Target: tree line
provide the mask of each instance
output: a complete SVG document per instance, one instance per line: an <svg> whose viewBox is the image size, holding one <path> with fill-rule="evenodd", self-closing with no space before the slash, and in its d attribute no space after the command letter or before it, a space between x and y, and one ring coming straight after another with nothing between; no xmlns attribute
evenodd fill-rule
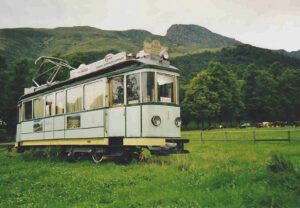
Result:
<svg viewBox="0 0 300 208"><path fill-rule="evenodd" d="M186 126L192 121L200 125L197 127L205 128L205 124L210 125L213 123L226 123L227 127L242 121L258 122L265 121L276 121L276 120L293 122L300 119L300 69L295 69L287 67L283 67L279 62L275 62L267 68L262 69L253 64L248 65L243 71L236 72L236 67L229 68L217 62L211 62L206 69L200 72L185 85L181 87L181 102L183 122Z"/></svg>

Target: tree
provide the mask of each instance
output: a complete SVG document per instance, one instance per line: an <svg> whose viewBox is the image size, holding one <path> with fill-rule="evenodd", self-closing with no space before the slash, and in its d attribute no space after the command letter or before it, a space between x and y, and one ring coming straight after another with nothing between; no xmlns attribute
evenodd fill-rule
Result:
<svg viewBox="0 0 300 208"><path fill-rule="evenodd" d="M291 121L300 120L300 70L298 69L287 69L280 75L282 76L278 77L279 85L280 103L282 109L283 107L283 112L282 119L285 120Z"/></svg>
<svg viewBox="0 0 300 208"><path fill-rule="evenodd" d="M16 60L13 64L13 66L9 73L9 81L8 81L6 89L7 89L6 94L7 98L5 102L4 115L4 119L7 123L7 129L10 134L14 134L15 132L17 120L17 103L19 99L23 94L25 86L26 87L30 87L32 82L31 81L32 76L28 60L23 58L23 59Z"/></svg>
<svg viewBox="0 0 300 208"><path fill-rule="evenodd" d="M76 52L71 54L70 54L64 57L64 59L66 59L72 67L77 68L82 64L88 64L89 60L89 59L86 53L82 52Z"/></svg>
<svg viewBox="0 0 300 208"><path fill-rule="evenodd" d="M197 74L197 76L192 79L186 90L184 98L182 104L182 109L183 119L185 122L189 120L194 120L202 123L202 129L204 126L204 121L206 120L210 121L213 120L220 110L220 104L216 101L218 101L218 94L210 89L213 83L212 78L204 71Z"/></svg>
<svg viewBox="0 0 300 208"><path fill-rule="evenodd" d="M6 85L7 87L8 73L6 66L7 67L5 59L5 57L0 55L0 88L1 86L0 95L0 121L5 121L4 116L5 112L5 108L7 99L7 90ZM7 133L6 129L1 126L0 127L0 141L7 141Z"/></svg>
<svg viewBox="0 0 300 208"><path fill-rule="evenodd" d="M217 101L220 105L220 111L218 115L218 122L225 121L230 121L232 127L232 121L240 118L240 114L244 107L242 100L240 84L237 79L236 75L228 70L222 65L219 63L210 63L207 70L208 75L211 77L212 83L212 90L218 94L218 101Z"/></svg>
<svg viewBox="0 0 300 208"><path fill-rule="evenodd" d="M274 78L272 74L265 70L258 70L255 65L248 65L245 75L245 82L243 88L244 97L245 101L244 101L247 111L247 117L254 121L272 120L276 118L278 115L279 104L278 83Z"/></svg>
<svg viewBox="0 0 300 208"><path fill-rule="evenodd" d="M276 61L278 62L275 62L271 65L270 66L268 70L274 77L276 80L277 78L278 77L279 77L284 70L283 66L279 63L281 62Z"/></svg>
<svg viewBox="0 0 300 208"><path fill-rule="evenodd" d="M2 55L0 55L0 70L4 70L7 69L6 61L6 57Z"/></svg>

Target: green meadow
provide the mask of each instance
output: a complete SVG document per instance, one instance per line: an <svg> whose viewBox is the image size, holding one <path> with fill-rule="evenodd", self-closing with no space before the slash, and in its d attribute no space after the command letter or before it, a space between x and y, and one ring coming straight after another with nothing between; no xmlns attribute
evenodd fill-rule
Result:
<svg viewBox="0 0 300 208"><path fill-rule="evenodd" d="M225 129L209 131L189 131L182 132L182 137L192 140L186 147L191 154L179 155L173 155L165 157L151 156L145 150L141 161L134 161L128 165L119 165L110 159L105 160L102 164L95 164L89 160L84 160L72 164L48 154L44 156L35 156L36 153L28 152L21 154L17 154L13 152L8 153L5 149L0 149L0 207L219 207L300 207L300 142L295 141L300 136L298 131L291 132L291 142L282 141L268 142L203 142L196 140L202 132L204 138L219 139L221 135L225 135ZM227 129L229 135L234 134L235 138L242 139L248 135L248 131L256 130L257 138L287 138L287 132L283 133L279 130L287 130L288 128L252 129L237 130ZM279 132L265 132L261 130L275 129ZM300 130L300 128L291 128L291 130ZM251 140L252 133L248 136Z"/></svg>

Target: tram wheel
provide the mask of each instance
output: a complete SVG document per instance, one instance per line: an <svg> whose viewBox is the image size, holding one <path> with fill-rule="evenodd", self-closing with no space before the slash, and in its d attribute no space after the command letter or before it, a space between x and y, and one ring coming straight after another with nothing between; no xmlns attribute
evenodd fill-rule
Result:
<svg viewBox="0 0 300 208"><path fill-rule="evenodd" d="M103 153L92 153L91 155L92 159L94 162L95 163L101 163L103 159Z"/></svg>

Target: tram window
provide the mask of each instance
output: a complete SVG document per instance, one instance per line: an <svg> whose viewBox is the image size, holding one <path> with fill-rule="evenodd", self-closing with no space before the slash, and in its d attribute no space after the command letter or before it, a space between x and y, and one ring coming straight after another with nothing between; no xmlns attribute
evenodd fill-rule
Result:
<svg viewBox="0 0 300 208"><path fill-rule="evenodd" d="M82 87L77 87L75 88L74 88L67 90L67 107L66 112L68 113L77 112L82 110Z"/></svg>
<svg viewBox="0 0 300 208"><path fill-rule="evenodd" d="M34 119L43 117L44 115L44 98L37 98L39 99L35 99L33 102L33 115Z"/></svg>
<svg viewBox="0 0 300 208"><path fill-rule="evenodd" d="M22 105L19 105L18 108L18 117L20 123L22 120Z"/></svg>
<svg viewBox="0 0 300 208"><path fill-rule="evenodd" d="M126 78L126 86L127 98L127 102L128 104L132 104L139 103L140 95L140 73L134 73L136 74L127 75Z"/></svg>
<svg viewBox="0 0 300 208"><path fill-rule="evenodd" d="M54 115L54 104L53 106L54 102L54 96L52 95L48 95L50 96L46 96L46 107L45 114L46 116L50 116Z"/></svg>
<svg viewBox="0 0 300 208"><path fill-rule="evenodd" d="M24 120L28 120L32 119L32 101L28 101L24 103L23 106L23 116Z"/></svg>
<svg viewBox="0 0 300 208"><path fill-rule="evenodd" d="M155 97L154 90L155 92L154 81L154 72L142 72L142 101L145 102L153 102L155 101Z"/></svg>
<svg viewBox="0 0 300 208"><path fill-rule="evenodd" d="M110 96L110 102L112 106L121 105L125 104L124 103L124 86L123 75L122 77L118 77L111 79L110 84L111 95Z"/></svg>
<svg viewBox="0 0 300 208"><path fill-rule="evenodd" d="M84 86L84 100L85 110L88 110L97 108L104 107L103 101L104 99L105 88L104 81L98 81Z"/></svg>
<svg viewBox="0 0 300 208"><path fill-rule="evenodd" d="M64 92L60 92L56 93L56 103L55 101L56 107L56 113L57 115L65 113L64 112L64 105L65 99Z"/></svg>
<svg viewBox="0 0 300 208"><path fill-rule="evenodd" d="M164 102L169 103L174 102L174 77L172 76L160 74L157 74L157 82L158 100L160 102Z"/></svg>

